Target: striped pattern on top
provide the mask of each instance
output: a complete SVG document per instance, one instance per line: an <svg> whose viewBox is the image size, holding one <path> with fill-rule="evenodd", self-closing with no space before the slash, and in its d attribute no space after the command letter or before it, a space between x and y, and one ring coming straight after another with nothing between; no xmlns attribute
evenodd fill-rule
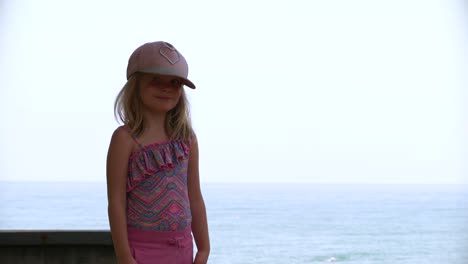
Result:
<svg viewBox="0 0 468 264"><path fill-rule="evenodd" d="M160 143L155 143L145 146L140 147L129 159L129 166L127 186L127 225L138 228L147 230L168 231L181 231L191 226L191 220L192 220L188 195L187 184L187 173L189 150L190 152L189 144L180 140L170 140Z"/></svg>

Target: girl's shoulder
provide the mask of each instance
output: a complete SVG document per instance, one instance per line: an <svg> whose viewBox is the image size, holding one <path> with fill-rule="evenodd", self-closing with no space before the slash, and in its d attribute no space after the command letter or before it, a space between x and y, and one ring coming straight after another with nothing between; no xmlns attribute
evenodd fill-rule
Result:
<svg viewBox="0 0 468 264"><path fill-rule="evenodd" d="M114 129L113 136L125 137L129 137L131 135L131 131L129 129L126 125L121 125Z"/></svg>
<svg viewBox="0 0 468 264"><path fill-rule="evenodd" d="M132 144L131 130L130 132L127 126L122 125L122 126L117 127L114 131L112 135L111 142L112 143L119 145L122 145L131 146Z"/></svg>
<svg viewBox="0 0 468 264"><path fill-rule="evenodd" d="M114 130L111 138L108 151L107 158L108 169L111 174L119 173L126 170L125 165L126 167L126 162L131 154L132 148L132 143L131 138L128 133L123 127L119 127ZM120 177L118 176L112 176L115 177Z"/></svg>

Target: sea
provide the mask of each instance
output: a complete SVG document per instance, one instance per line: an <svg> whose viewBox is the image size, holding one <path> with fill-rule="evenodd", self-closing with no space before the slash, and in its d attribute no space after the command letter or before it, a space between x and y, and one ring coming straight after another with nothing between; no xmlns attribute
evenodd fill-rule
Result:
<svg viewBox="0 0 468 264"><path fill-rule="evenodd" d="M468 264L468 185L404 184L323 184L301 183L201 183L207 210L211 248L209 263L230 264L262 263L275 264L295 264L327 263L368 264L372 263L389 264ZM105 183L78 182L0 182L0 229L7 230L109 230L107 214L107 200Z"/></svg>

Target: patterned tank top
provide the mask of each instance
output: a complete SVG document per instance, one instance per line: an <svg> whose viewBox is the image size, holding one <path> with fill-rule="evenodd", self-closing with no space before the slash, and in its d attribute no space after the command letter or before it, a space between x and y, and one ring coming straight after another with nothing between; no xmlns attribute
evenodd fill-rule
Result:
<svg viewBox="0 0 468 264"><path fill-rule="evenodd" d="M180 140L169 140L142 146L137 138L132 135L132 137L138 145L139 149L130 155L128 163L127 196L127 225L146 230L169 231L181 231L191 226L191 220L192 220L188 195L187 182L187 172L190 143ZM125 127L130 134L130 130Z"/></svg>

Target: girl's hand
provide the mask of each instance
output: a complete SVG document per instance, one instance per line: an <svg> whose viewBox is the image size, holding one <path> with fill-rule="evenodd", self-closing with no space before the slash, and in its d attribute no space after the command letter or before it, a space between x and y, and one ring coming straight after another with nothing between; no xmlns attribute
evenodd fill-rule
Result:
<svg viewBox="0 0 468 264"><path fill-rule="evenodd" d="M208 260L209 254L209 252L202 251L198 251L196 254L193 264L206 264Z"/></svg>
<svg viewBox="0 0 468 264"><path fill-rule="evenodd" d="M134 258L132 257L129 258L121 260L117 260L119 261L116 263L121 264L138 264Z"/></svg>

